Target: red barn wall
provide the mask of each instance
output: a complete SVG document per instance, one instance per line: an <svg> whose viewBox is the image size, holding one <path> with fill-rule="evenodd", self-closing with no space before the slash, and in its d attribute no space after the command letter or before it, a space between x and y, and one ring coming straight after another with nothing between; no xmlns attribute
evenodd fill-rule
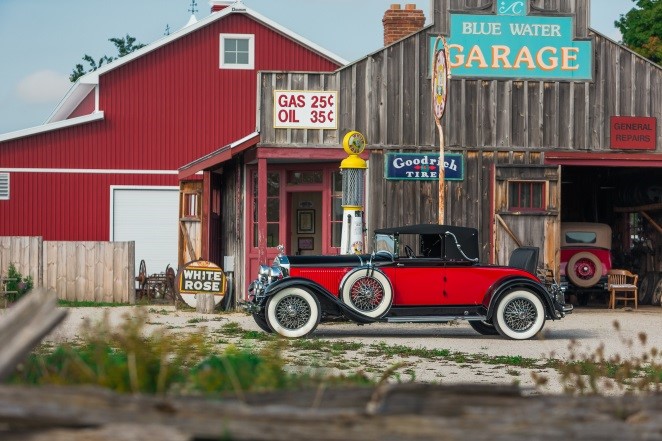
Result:
<svg viewBox="0 0 662 441"><path fill-rule="evenodd" d="M10 201L0 201L0 235L41 235L46 240L109 240L110 185L178 185L176 169L256 130L256 74L258 70L330 71L338 68L336 64L244 15L232 14L100 76L99 109L105 113L102 120L0 143L0 170L10 170ZM219 70L219 37L221 33L255 34L255 70ZM135 174L71 172L72 169L89 170L134 170ZM92 94L77 109L89 108ZM50 173L55 168L63 171Z"/></svg>

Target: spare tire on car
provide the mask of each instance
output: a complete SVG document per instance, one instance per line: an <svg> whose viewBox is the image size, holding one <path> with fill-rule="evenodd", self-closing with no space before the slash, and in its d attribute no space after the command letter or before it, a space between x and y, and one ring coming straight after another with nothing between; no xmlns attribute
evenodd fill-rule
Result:
<svg viewBox="0 0 662 441"><path fill-rule="evenodd" d="M602 276L602 264L599 258L590 252L581 252L572 256L568 261L566 269L566 275L573 284L581 288L590 288L597 284Z"/></svg>
<svg viewBox="0 0 662 441"><path fill-rule="evenodd" d="M341 289L342 301L354 310L369 317L378 318L384 315L390 309L393 298L393 290L389 280L381 271L370 267L355 269L347 275L342 285Z"/></svg>

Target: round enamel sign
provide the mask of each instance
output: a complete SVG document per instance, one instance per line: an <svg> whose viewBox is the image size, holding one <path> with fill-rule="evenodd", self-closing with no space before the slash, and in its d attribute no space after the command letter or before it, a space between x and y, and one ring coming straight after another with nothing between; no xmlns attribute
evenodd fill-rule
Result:
<svg viewBox="0 0 662 441"><path fill-rule="evenodd" d="M197 296L204 294L214 294L214 302L217 306L224 297L227 287L227 282L226 277L222 269L218 265L208 261L198 260L187 263L179 270L176 280L176 288L179 294L187 305L195 308L197 304Z"/></svg>
<svg viewBox="0 0 662 441"><path fill-rule="evenodd" d="M447 92L447 84L448 68L447 64L446 53L444 49L441 49L436 52L434 62L434 69L433 73L434 77L433 82L433 100L434 114L436 119L441 119L445 111Z"/></svg>

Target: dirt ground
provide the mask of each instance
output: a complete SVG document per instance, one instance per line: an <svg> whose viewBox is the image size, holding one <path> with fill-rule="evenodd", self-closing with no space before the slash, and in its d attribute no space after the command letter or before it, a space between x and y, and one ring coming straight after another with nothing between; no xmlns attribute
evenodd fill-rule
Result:
<svg viewBox="0 0 662 441"><path fill-rule="evenodd" d="M606 357L618 355L624 360L641 358L643 354L649 354L652 348L662 349L662 308L647 306L634 310L629 308L610 310L603 307L576 308L574 313L559 321L548 321L540 337L526 341L507 340L500 337L479 335L466 323L460 322L449 324L374 324L362 326L349 323L321 324L309 338L327 342L340 350L329 350L328 345L319 350L305 350L292 344L283 354L290 369L307 369L346 374L360 371L379 377L386 370L397 363L404 363L396 372L396 377L403 381L411 380L447 384L467 383L498 384L517 384L533 393L559 393L563 391L560 373L550 367L539 367L551 358L566 360L573 356L590 359L602 346ZM140 307L149 313L147 332L183 332L202 331L217 338L229 323L236 323L242 330L262 332L250 316L242 312L221 312L213 314L201 314L194 311L177 310L172 306L150 305L103 308L69 308L66 320L47 337L46 341L56 344L78 338L84 321L98 322L107 314L110 325L120 327L125 316L135 314ZM499 362L499 357L535 359L540 361L540 365L527 368ZM245 340L235 334L223 340L242 346L256 348L263 341L258 339ZM535 390L531 372L547 377L549 384ZM647 336L643 345L641 334ZM434 354L453 354L448 356Z"/></svg>

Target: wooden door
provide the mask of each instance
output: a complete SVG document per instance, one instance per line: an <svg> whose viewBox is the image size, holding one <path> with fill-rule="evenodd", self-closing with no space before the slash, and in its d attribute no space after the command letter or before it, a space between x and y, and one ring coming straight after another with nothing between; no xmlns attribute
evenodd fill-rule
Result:
<svg viewBox="0 0 662 441"><path fill-rule="evenodd" d="M561 166L527 165L498 165L495 170L495 189L492 261L500 265L507 265L512 251L521 246L534 246L539 248L539 267L552 269L558 281L560 253L560 214L561 192Z"/></svg>

